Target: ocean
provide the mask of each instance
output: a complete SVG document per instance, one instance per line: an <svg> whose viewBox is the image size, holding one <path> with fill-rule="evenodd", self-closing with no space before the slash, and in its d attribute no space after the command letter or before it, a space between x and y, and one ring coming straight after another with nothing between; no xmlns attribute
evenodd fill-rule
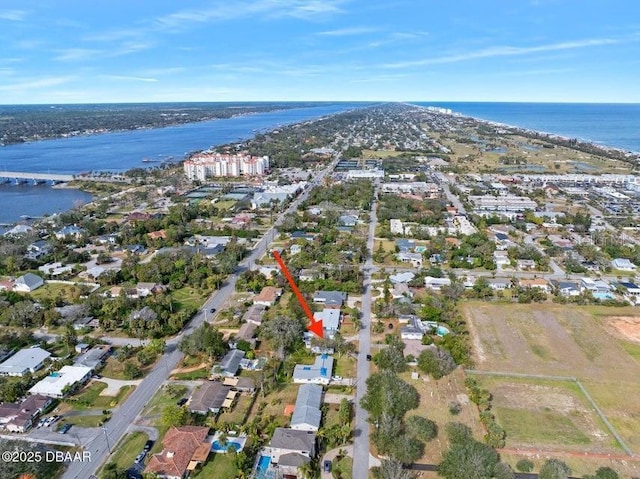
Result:
<svg viewBox="0 0 640 479"><path fill-rule="evenodd" d="M640 104L545 103L456 102L410 102L422 106L436 106L450 109L454 112L477 118L548 133L556 134L635 152L640 152Z"/></svg>
<svg viewBox="0 0 640 479"><path fill-rule="evenodd" d="M337 103L314 107L293 109L246 115L169 127L118 132L17 144L0 147L0 177L2 171L13 171L72 174L87 171L123 171L136 167L147 167L157 165L156 161L172 159L179 161L189 152L236 141L243 141L252 137L258 132L342 112L363 105L352 103ZM20 220L24 214L35 217L61 212L88 201L92 198L84 192L71 189L57 189L47 185L30 186L5 183L0 185L0 224L11 224Z"/></svg>

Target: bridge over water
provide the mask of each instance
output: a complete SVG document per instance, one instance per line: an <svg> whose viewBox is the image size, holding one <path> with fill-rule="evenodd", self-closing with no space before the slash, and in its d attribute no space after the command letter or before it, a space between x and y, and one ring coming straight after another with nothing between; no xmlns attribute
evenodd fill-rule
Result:
<svg viewBox="0 0 640 479"><path fill-rule="evenodd" d="M6 171L0 171L0 178L12 179L21 180L51 181L56 182L65 182L72 181L75 177L74 175L68 174L41 173Z"/></svg>

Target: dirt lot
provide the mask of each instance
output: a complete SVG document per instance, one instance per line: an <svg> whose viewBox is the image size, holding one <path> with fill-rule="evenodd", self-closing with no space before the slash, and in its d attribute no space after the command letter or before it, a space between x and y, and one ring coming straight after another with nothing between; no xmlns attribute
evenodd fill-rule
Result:
<svg viewBox="0 0 640 479"><path fill-rule="evenodd" d="M502 305L479 302L467 302L463 309L469 322L474 352L475 370L578 378L633 452L640 454L640 370L640 320L636 308L579 307L552 304ZM539 379L481 378L494 397L494 410L500 424L507 430L508 444L514 447L563 451L567 452L622 453L608 431L572 381L546 381Z"/></svg>

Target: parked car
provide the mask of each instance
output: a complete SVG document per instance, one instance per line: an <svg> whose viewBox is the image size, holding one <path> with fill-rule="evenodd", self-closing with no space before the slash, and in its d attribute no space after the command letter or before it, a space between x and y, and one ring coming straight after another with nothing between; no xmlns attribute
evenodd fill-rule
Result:
<svg viewBox="0 0 640 479"><path fill-rule="evenodd" d="M366 360L369 361L371 361L372 360L372 356L369 354L366 355Z"/></svg>
<svg viewBox="0 0 640 479"><path fill-rule="evenodd" d="M151 450L155 443L155 441L151 440L147 440L144 447L144 451L148 452L149 451Z"/></svg>
<svg viewBox="0 0 640 479"><path fill-rule="evenodd" d="M65 434L71 429L72 425L70 424L65 424L57 431L61 434Z"/></svg>
<svg viewBox="0 0 640 479"><path fill-rule="evenodd" d="M326 474L327 473L331 472L331 466L332 464L330 460L325 460L324 463L323 470Z"/></svg>
<svg viewBox="0 0 640 479"><path fill-rule="evenodd" d="M136 457L135 462L139 464L143 462L145 457L146 457L147 452L143 451Z"/></svg>
<svg viewBox="0 0 640 479"><path fill-rule="evenodd" d="M189 398L181 398L181 399L177 401L177 405L180 406L182 406L187 403L188 399Z"/></svg>
<svg viewBox="0 0 640 479"><path fill-rule="evenodd" d="M211 308L210 311L210 313L214 313L216 312L216 308Z"/></svg>

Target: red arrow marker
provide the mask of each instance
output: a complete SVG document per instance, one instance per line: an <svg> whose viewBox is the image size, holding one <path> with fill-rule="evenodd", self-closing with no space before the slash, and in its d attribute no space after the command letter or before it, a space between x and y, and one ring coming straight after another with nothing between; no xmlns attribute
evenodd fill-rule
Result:
<svg viewBox="0 0 640 479"><path fill-rule="evenodd" d="M273 251L272 253L275 259L296 296L305 313L309 319L310 323L307 329L321 338L323 337L323 324L322 320L315 320L312 312L308 306L304 298L297 287L289 271L285 265L278 251Z"/></svg>

